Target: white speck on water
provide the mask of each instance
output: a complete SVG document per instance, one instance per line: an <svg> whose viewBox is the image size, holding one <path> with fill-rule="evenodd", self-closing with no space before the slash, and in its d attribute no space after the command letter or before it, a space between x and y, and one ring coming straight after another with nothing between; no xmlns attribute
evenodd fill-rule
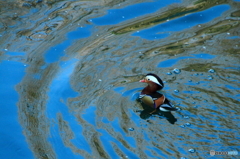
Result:
<svg viewBox="0 0 240 159"><path fill-rule="evenodd" d="M25 67L28 65L24 64Z"/></svg>
<svg viewBox="0 0 240 159"><path fill-rule="evenodd" d="M125 18L123 15L122 18Z"/></svg>
<svg viewBox="0 0 240 159"><path fill-rule="evenodd" d="M208 79L211 80L214 78L211 76L209 76Z"/></svg>
<svg viewBox="0 0 240 159"><path fill-rule="evenodd" d="M185 123L186 126L191 126L191 124L189 123Z"/></svg>
<svg viewBox="0 0 240 159"><path fill-rule="evenodd" d="M98 34L95 36L100 36Z"/></svg>
<svg viewBox="0 0 240 159"><path fill-rule="evenodd" d="M176 75L177 74L181 73L181 70L176 68L174 68L173 71Z"/></svg>
<svg viewBox="0 0 240 159"><path fill-rule="evenodd" d="M130 127L132 128L128 128L129 131L134 131L134 128Z"/></svg>
<svg viewBox="0 0 240 159"><path fill-rule="evenodd" d="M64 11L67 13L69 11Z"/></svg>
<svg viewBox="0 0 240 159"><path fill-rule="evenodd" d="M189 116L185 115L182 117L185 119L189 119Z"/></svg>
<svg viewBox="0 0 240 159"><path fill-rule="evenodd" d="M139 33L139 31L136 32Z"/></svg>
<svg viewBox="0 0 240 159"><path fill-rule="evenodd" d="M214 73L216 71L213 69L209 69L208 73L209 72L210 73Z"/></svg>
<svg viewBox="0 0 240 159"><path fill-rule="evenodd" d="M103 80L100 79L97 81L101 82Z"/></svg>
<svg viewBox="0 0 240 159"><path fill-rule="evenodd" d="M6 51L8 51L8 49L3 49Z"/></svg>
<svg viewBox="0 0 240 159"><path fill-rule="evenodd" d="M230 35L229 31L227 34L228 35Z"/></svg>
<svg viewBox="0 0 240 159"><path fill-rule="evenodd" d="M180 125L181 128L184 128L186 126L184 125Z"/></svg>
<svg viewBox="0 0 240 159"><path fill-rule="evenodd" d="M193 153L197 151L194 149L191 149L187 150L191 153Z"/></svg>
<svg viewBox="0 0 240 159"><path fill-rule="evenodd" d="M198 25L198 27L201 27L201 25Z"/></svg>
<svg viewBox="0 0 240 159"><path fill-rule="evenodd" d="M172 73L171 72L167 72L167 75L172 75Z"/></svg>
<svg viewBox="0 0 240 159"><path fill-rule="evenodd" d="M179 93L179 90L174 90L175 93Z"/></svg>
<svg viewBox="0 0 240 159"><path fill-rule="evenodd" d="M165 20L168 21L169 21L169 19Z"/></svg>
<svg viewBox="0 0 240 159"><path fill-rule="evenodd" d="M88 20L91 22L92 22L92 19Z"/></svg>
<svg viewBox="0 0 240 159"><path fill-rule="evenodd" d="M203 45L203 49L206 49L205 45L204 47Z"/></svg>

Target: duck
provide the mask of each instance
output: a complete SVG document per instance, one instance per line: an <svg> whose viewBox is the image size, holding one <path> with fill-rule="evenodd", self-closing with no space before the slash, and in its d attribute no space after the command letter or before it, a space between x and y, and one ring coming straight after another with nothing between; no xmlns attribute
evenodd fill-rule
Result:
<svg viewBox="0 0 240 159"><path fill-rule="evenodd" d="M153 110L150 114L151 114L155 112L159 109L160 111L167 112L174 111L178 110L178 109L174 107L168 99L162 94L158 92L164 88L164 84L160 77L153 73L148 73L143 79L138 82L146 83L147 85L141 92L139 96L140 101L150 107L154 108L154 112Z"/></svg>

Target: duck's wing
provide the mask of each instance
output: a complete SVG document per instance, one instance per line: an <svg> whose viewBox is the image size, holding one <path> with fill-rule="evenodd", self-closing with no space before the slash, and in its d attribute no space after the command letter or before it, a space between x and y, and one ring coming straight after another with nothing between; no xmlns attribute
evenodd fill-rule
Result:
<svg viewBox="0 0 240 159"><path fill-rule="evenodd" d="M178 109L173 106L170 101L166 98L165 99L165 100L163 104L161 105L159 109L163 111L177 111Z"/></svg>
<svg viewBox="0 0 240 159"><path fill-rule="evenodd" d="M151 96L147 95L140 95L139 97L141 101L145 104L154 108L155 104L153 98Z"/></svg>

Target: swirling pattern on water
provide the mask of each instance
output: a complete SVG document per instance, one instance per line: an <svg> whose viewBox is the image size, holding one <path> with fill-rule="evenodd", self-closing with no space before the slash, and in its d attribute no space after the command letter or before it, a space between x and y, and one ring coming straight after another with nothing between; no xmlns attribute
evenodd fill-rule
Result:
<svg viewBox="0 0 240 159"><path fill-rule="evenodd" d="M71 1L24 1L0 2L1 10L0 40L1 46L0 55L0 73L1 117L1 153L2 158L142 158L213 158L240 157L222 155L210 157L210 150L221 151L240 150L239 140L240 114L238 107L240 103L240 75L239 38L240 2L228 0L209 1L201 0L190 1L170 0L166 2L158 0L150 1ZM144 85L138 82L148 72L153 72L159 75L165 82L165 87L162 91L181 111L171 113L178 120L173 125L164 116L157 114L151 115L142 113L143 106L136 100Z"/></svg>

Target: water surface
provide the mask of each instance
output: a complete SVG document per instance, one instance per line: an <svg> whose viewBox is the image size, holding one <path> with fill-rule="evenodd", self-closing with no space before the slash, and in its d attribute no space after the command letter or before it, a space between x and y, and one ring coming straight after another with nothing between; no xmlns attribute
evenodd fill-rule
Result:
<svg viewBox="0 0 240 159"><path fill-rule="evenodd" d="M239 156L210 156L210 150L221 151L240 151L239 139L240 115L238 107L240 103L240 77L239 36L240 3L236 1L183 1L173 0L165 2L161 0L147 1L74 1L21 1L12 6L12 2L0 2L2 20L0 26L0 68L1 120L0 124L2 128L0 132L2 139L0 153L3 158L78 158L130 158L134 159L169 158L239 158ZM150 72L158 74L164 82L165 86L162 92L173 104L182 110L168 114L160 112L150 115L145 107L137 100L140 92L146 85L137 82Z"/></svg>

